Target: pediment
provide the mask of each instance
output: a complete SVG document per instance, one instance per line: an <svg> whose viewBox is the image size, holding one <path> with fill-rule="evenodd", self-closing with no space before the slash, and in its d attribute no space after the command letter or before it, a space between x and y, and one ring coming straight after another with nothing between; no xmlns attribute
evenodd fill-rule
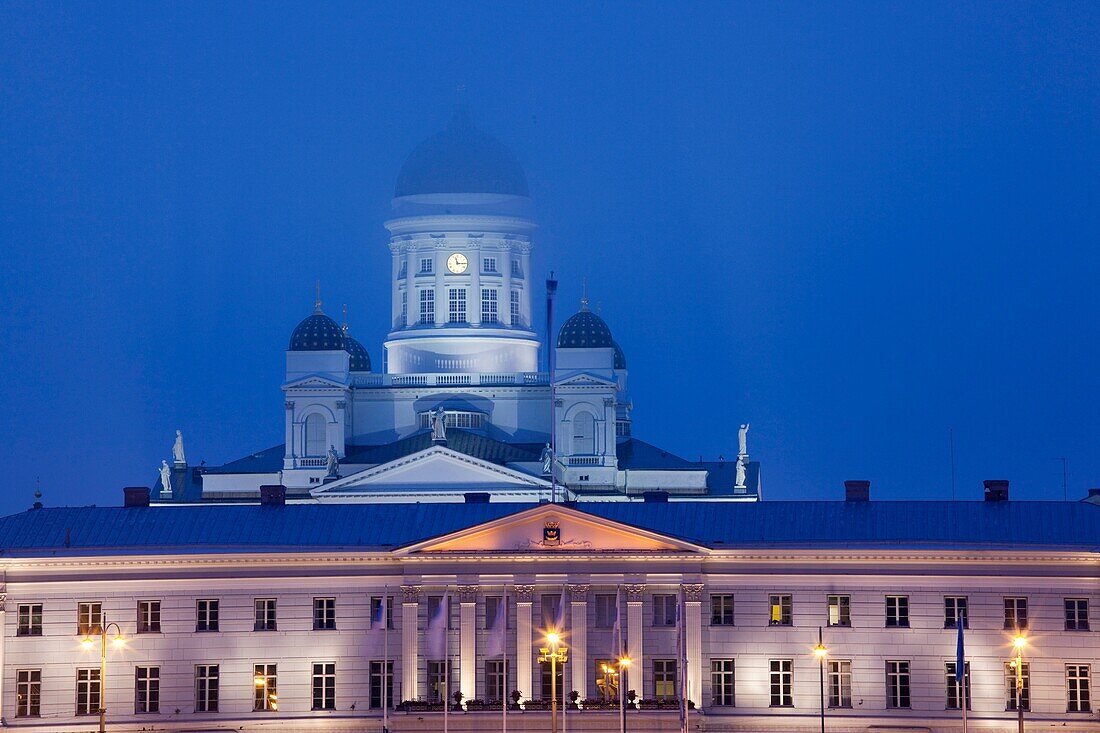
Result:
<svg viewBox="0 0 1100 733"><path fill-rule="evenodd" d="M476 552L624 552L693 553L705 552L706 548L683 540L593 515L558 504L541 504L529 509L443 536L420 542L402 549L401 554Z"/></svg>
<svg viewBox="0 0 1100 733"><path fill-rule="evenodd" d="M536 490L549 487L549 483L543 479L467 455L439 445L358 472L339 481L330 483L311 492L314 496L338 492L348 494L359 488L366 492L377 489L400 490L444 491L451 492L458 490L471 491L517 488Z"/></svg>
<svg viewBox="0 0 1100 733"><path fill-rule="evenodd" d="M579 373L556 382L555 386L562 387L609 386L614 386L616 382L588 373Z"/></svg>
<svg viewBox="0 0 1100 733"><path fill-rule="evenodd" d="M296 389L331 389L344 390L349 386L345 383L325 376L320 374L311 374L306 376L284 383L282 387L284 391Z"/></svg>

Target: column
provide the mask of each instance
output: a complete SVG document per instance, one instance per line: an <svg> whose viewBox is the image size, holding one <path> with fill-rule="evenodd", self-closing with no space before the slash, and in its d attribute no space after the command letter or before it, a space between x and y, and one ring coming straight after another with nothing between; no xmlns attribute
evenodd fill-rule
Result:
<svg viewBox="0 0 1100 733"><path fill-rule="evenodd" d="M701 647L702 597L704 588L704 584L687 583L681 585L685 601L685 638L687 694L689 700L695 703L697 709L702 709L702 651Z"/></svg>
<svg viewBox="0 0 1100 733"><path fill-rule="evenodd" d="M627 595L627 648L631 663L628 670L629 688L636 691L638 699L644 699L646 695L644 682L646 675L643 653L643 597L646 588L645 584L628 584L623 587Z"/></svg>
<svg viewBox="0 0 1100 733"><path fill-rule="evenodd" d="M476 614L478 585L458 585L457 590L460 603L460 617L459 688L463 695L464 700L476 699Z"/></svg>
<svg viewBox="0 0 1100 733"><path fill-rule="evenodd" d="M402 585L401 590L403 595L402 612L401 643L402 652L401 667L401 695L400 700L414 700L418 698L418 643L419 639L418 624L419 603L422 587L417 585Z"/></svg>
<svg viewBox="0 0 1100 733"><path fill-rule="evenodd" d="M587 620L587 595L591 586L587 584L569 584L571 603L571 618L570 635L568 639L570 649L569 654L570 690L575 690L579 692L581 700L587 699L589 695L587 686L590 672L587 657L586 642Z"/></svg>
<svg viewBox="0 0 1100 733"><path fill-rule="evenodd" d="M514 590L514 595L516 599L516 629L517 637L515 666L516 672L516 687L523 695L522 700L533 699L532 674L532 602L534 590L534 585L515 585Z"/></svg>
<svg viewBox="0 0 1100 733"><path fill-rule="evenodd" d="M296 468L297 461L295 460L299 453L297 443L295 427L293 422L295 402L287 399L284 403L285 413L285 441L286 445L283 468L286 470Z"/></svg>

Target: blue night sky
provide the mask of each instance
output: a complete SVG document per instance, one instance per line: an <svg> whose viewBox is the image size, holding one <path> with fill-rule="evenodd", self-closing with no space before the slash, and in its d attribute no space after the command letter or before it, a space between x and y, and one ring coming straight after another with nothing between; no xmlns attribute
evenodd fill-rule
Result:
<svg viewBox="0 0 1100 733"><path fill-rule="evenodd" d="M385 220L397 172L413 145L445 125L461 83L476 123L511 146L526 167L540 223L534 260L539 277L556 270L565 312L576 308L583 276L630 362L636 436L690 458L735 454L737 423L751 421L750 450L763 464L765 498L840 498L843 479L870 478L873 498L950 498L949 429L954 431L959 498L980 498L982 478L1009 478L1015 498L1062 499L1062 457L1068 458L1070 499L1100 484L1097 309L1100 142L1100 5L996 3L470 4L18 3L0 5L0 463L4 471L0 513L25 509L40 475L45 504L119 504L123 485L152 484L177 427L184 430L190 462L220 463L283 441L282 353L294 324L309 313L318 277L329 314L347 302L352 330L378 363L390 312Z"/></svg>

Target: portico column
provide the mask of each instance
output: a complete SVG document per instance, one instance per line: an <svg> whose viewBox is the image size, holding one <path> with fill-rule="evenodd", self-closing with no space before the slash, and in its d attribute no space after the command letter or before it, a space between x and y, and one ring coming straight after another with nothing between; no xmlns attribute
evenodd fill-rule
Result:
<svg viewBox="0 0 1100 733"><path fill-rule="evenodd" d="M515 585L514 590L516 601L517 615L516 629L517 637L515 666L516 670L517 689L521 692L523 700L533 699L532 674L533 657L532 652L532 602L534 590L534 585Z"/></svg>
<svg viewBox="0 0 1100 733"><path fill-rule="evenodd" d="M402 585L401 590L403 595L401 641L402 652L401 667L402 671L401 680L401 700L413 700L418 699L418 617L420 596L422 587L417 585Z"/></svg>
<svg viewBox="0 0 1100 733"><path fill-rule="evenodd" d="M627 645L628 655L631 661L628 671L629 686L636 691L638 699L644 699L646 695L645 688L646 671L643 654L643 596L646 588L645 584L628 584L623 587L627 595Z"/></svg>
<svg viewBox="0 0 1100 733"><path fill-rule="evenodd" d="M681 585L685 600L685 629L687 697L695 704L696 708L702 708L702 660L701 639L702 597L704 588L703 584L688 583Z"/></svg>
<svg viewBox="0 0 1100 733"><path fill-rule="evenodd" d="M476 690L476 633L477 585L458 585L457 589L460 602L460 633L459 688L465 700L477 699Z"/></svg>
<svg viewBox="0 0 1100 733"><path fill-rule="evenodd" d="M571 603L571 620L570 633L567 643L570 649L570 654L568 663L570 674L570 690L576 690L579 694L581 700L587 699L588 665L586 653L587 611L587 595L591 586L587 584L569 584Z"/></svg>

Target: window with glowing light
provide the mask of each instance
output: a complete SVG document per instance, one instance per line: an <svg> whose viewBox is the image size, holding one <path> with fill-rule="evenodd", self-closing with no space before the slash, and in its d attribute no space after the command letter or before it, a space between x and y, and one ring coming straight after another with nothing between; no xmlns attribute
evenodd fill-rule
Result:
<svg viewBox="0 0 1100 733"><path fill-rule="evenodd" d="M831 627L847 627L851 625L850 610L850 596L846 595L829 595L827 600L828 604L828 612L827 625Z"/></svg>
<svg viewBox="0 0 1100 733"><path fill-rule="evenodd" d="M278 709L277 683L277 664L255 664L254 669L253 681L254 689L254 711L274 711Z"/></svg>
<svg viewBox="0 0 1100 733"><path fill-rule="evenodd" d="M1020 668L1020 676L1022 680L1022 689L1018 695L1017 686L1017 672L1015 662L1005 663L1006 711L1015 711L1020 708L1025 711L1030 711L1030 666L1029 662L1023 662Z"/></svg>
<svg viewBox="0 0 1100 733"><path fill-rule="evenodd" d="M81 636L97 635L101 633L103 622L102 602L80 602L77 609L78 623L77 634Z"/></svg>
<svg viewBox="0 0 1100 733"><path fill-rule="evenodd" d="M16 717L39 717L41 701L41 669L23 669L16 672L17 686Z"/></svg>
<svg viewBox="0 0 1100 733"><path fill-rule="evenodd" d="M774 594L769 596L769 626L788 626L792 625L792 596L787 594Z"/></svg>

